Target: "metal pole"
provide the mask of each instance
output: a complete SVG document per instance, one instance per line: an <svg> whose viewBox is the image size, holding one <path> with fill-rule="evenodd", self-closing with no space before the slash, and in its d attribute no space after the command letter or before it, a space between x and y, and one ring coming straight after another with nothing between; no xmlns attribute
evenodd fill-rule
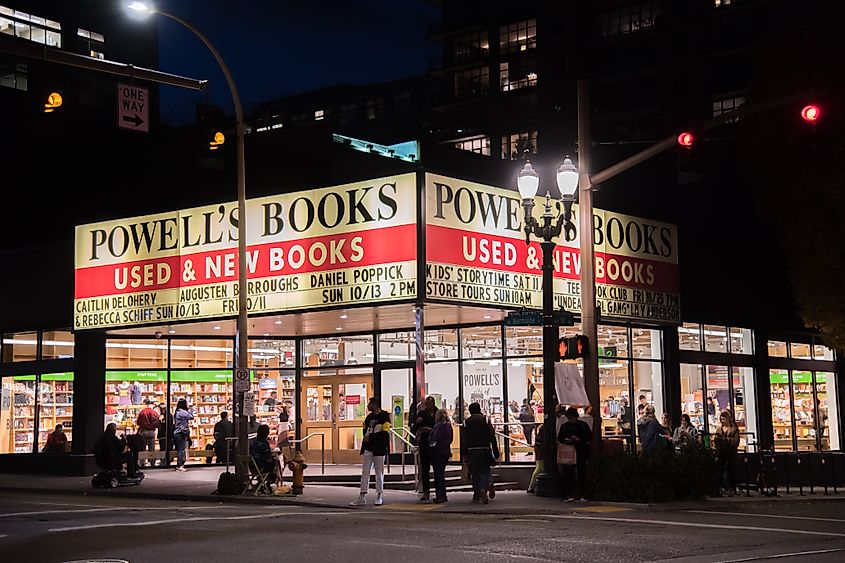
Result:
<svg viewBox="0 0 845 563"><path fill-rule="evenodd" d="M588 400L596 412L600 404L597 353L597 334L594 239L593 224L592 186L589 173L591 140L590 133L590 115L589 84L584 78L577 81L578 128L579 212L579 236L581 261L581 273L580 280L582 333L588 338L589 348L583 359L583 373ZM600 455L601 447L601 423L593 425L592 455Z"/></svg>
<svg viewBox="0 0 845 563"><path fill-rule="evenodd" d="M543 472L538 476L535 488L535 496L550 497L561 497L561 485L556 466L556 447L557 439L556 432L554 372L555 368L555 356L557 348L559 332L557 325L553 321L554 300L553 289L553 255L556 244L551 240L543 240L540 244L542 249L543 259L542 267L543 329L543 399L544 443L545 460Z"/></svg>
<svg viewBox="0 0 845 563"><path fill-rule="evenodd" d="M244 139L245 129L242 106L236 86L228 67L217 50L203 33L183 19L168 12L157 10L159 14L177 22L191 31L205 44L216 60L225 76L233 101L236 117L237 155L238 209L238 287L239 304L237 324L235 368L248 369L248 308L246 245L247 234L246 221L245 158ZM247 418L244 413L244 393L235 393L233 388L233 396L236 397L238 415L235 419L235 427L238 438L238 455L248 455ZM239 477L244 478L243 472L239 470ZM241 469L240 464L236 464L237 469Z"/></svg>

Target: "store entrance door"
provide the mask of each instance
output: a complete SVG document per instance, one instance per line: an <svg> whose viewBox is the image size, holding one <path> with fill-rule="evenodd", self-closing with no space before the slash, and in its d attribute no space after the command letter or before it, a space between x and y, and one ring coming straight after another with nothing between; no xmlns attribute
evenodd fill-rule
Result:
<svg viewBox="0 0 845 563"><path fill-rule="evenodd" d="M301 435L303 439L310 434L314 435L302 442L302 451L308 463L319 463L321 459L321 433L324 438L326 463L354 464L360 462L360 449L363 436L363 422L367 415L367 401L373 394L373 375L350 375L348 376L320 376L303 379L301 400L300 404L305 406Z"/></svg>

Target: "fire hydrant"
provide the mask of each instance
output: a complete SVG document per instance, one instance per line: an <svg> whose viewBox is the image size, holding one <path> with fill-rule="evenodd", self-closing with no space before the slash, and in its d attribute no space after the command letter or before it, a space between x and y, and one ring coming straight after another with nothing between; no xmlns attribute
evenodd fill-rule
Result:
<svg viewBox="0 0 845 563"><path fill-rule="evenodd" d="M303 455L301 451L296 451L294 457L287 463L287 467L292 471L292 492L295 496L303 493L304 483L304 471L307 467Z"/></svg>

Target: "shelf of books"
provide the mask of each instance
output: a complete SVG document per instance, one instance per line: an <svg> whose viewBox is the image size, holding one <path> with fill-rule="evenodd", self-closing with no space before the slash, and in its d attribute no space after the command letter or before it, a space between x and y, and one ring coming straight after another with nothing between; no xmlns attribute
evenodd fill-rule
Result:
<svg viewBox="0 0 845 563"><path fill-rule="evenodd" d="M257 424L267 424L270 428L270 440L271 446L275 445L275 441L278 434L279 416L283 410L287 410L290 427L290 436L294 436L294 408L296 404L295 395L295 381L294 372L289 370L282 371L276 370L253 370L252 391L255 395L255 411Z"/></svg>
<svg viewBox="0 0 845 563"><path fill-rule="evenodd" d="M41 451L46 443L47 437L55 428L57 424L61 424L70 444L72 436L73 392L73 373L42 374L40 382L36 388L36 375L24 375L4 378L2 386L2 403L3 407L0 411L0 428L11 430L7 433L0 433L0 453L32 453L35 440L37 443L37 451ZM38 418L39 428L37 439L35 438L36 414ZM36 392L38 396L38 409L36 412Z"/></svg>
<svg viewBox="0 0 845 563"><path fill-rule="evenodd" d="M772 415L775 449L779 451L791 451L793 447L793 421L796 442L798 451L811 451L816 449L816 431L813 392L813 373L794 371L792 375L792 404L790 400L790 383L789 374L785 372L770 372L770 386L772 406ZM824 384L820 382L818 391L825 393Z"/></svg>

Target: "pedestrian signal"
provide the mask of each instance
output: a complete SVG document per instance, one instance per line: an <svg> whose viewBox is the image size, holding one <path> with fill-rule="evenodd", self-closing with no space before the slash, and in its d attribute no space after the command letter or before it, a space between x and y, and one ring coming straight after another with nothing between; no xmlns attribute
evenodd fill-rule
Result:
<svg viewBox="0 0 845 563"><path fill-rule="evenodd" d="M577 335L573 336L563 337L559 339L558 353L559 360L583 358L587 355L588 347L588 338L584 335Z"/></svg>

